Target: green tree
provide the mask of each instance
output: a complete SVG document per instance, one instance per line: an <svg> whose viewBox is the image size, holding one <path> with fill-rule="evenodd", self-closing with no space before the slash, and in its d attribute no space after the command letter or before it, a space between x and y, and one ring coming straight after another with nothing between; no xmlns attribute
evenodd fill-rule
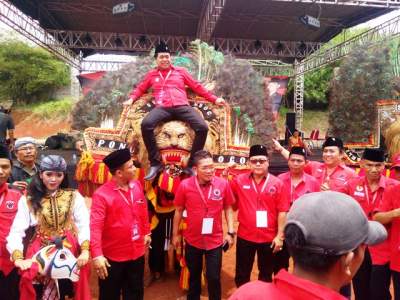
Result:
<svg viewBox="0 0 400 300"><path fill-rule="evenodd" d="M32 47L21 41L13 39L0 41L0 97L12 99L18 103L29 103L38 100L47 100L51 93L58 88L69 84L70 76L70 71L68 66L40 47Z"/></svg>
<svg viewBox="0 0 400 300"><path fill-rule="evenodd" d="M392 89L393 71L390 62L390 48L384 44L380 44L370 48L366 45L355 50L342 61L340 68L332 81L332 88L330 97L329 112L329 117L330 133L335 136L341 136L345 142L366 142L373 131L375 130L377 122L376 101L390 97Z"/></svg>
<svg viewBox="0 0 400 300"><path fill-rule="evenodd" d="M330 86L330 82L333 77L333 72L334 68L339 66L342 60L339 60L331 64L327 65L305 74L304 79L304 104L305 108L328 108L328 93ZM349 39L362 33L368 30L368 28L358 28L354 29L344 30L338 35L322 46L322 51L338 45ZM292 104L293 94L293 80L291 80L288 89L288 95L289 103Z"/></svg>

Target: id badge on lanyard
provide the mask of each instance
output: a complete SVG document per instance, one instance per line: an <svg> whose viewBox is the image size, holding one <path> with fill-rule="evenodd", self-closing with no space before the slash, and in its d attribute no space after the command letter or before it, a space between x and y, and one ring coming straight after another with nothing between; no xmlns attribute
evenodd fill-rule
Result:
<svg viewBox="0 0 400 300"><path fill-rule="evenodd" d="M205 216L202 220L202 227L201 234L212 234L213 232L213 218L208 216L208 211L207 202L211 195L212 189L213 188L212 183L209 189L207 199L205 199L204 195L199 185L197 178L194 180L196 181L196 185L203 202L205 206L206 212L206 218Z"/></svg>
<svg viewBox="0 0 400 300"><path fill-rule="evenodd" d="M259 210L257 210L256 213L256 227L259 228L267 228L268 226L268 222L267 211Z"/></svg>
<svg viewBox="0 0 400 300"><path fill-rule="evenodd" d="M164 88L165 84L168 79L170 75L172 70L170 70L165 78L162 75L160 71L159 70L159 75L163 82L160 93L156 99L156 103L158 106L162 106L164 104L165 100L166 93L165 92Z"/></svg>
<svg viewBox="0 0 400 300"><path fill-rule="evenodd" d="M132 225L131 233L131 237L132 241L135 241L139 239L140 237L140 230L139 225L136 219L136 217L133 211L134 210L134 206L133 193L132 189L130 187L130 200L132 201L129 201L123 193L119 190L118 190L121 196L126 203L127 203L131 210L131 212L133 216L134 222Z"/></svg>
<svg viewBox="0 0 400 300"><path fill-rule="evenodd" d="M254 190L258 193L257 200L256 221L256 227L259 228L267 228L268 226L268 215L266 210L262 210L258 209L258 201L260 196L264 191L268 183L270 174L268 174L264 184L260 192L258 191L255 183L254 180L252 182Z"/></svg>

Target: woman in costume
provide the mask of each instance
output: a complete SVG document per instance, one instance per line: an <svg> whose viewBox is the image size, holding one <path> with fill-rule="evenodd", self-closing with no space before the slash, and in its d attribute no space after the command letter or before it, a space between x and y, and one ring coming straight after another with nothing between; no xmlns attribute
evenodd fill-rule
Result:
<svg viewBox="0 0 400 300"><path fill-rule="evenodd" d="M80 280L72 285L71 280L58 280L59 295L62 300L66 296L73 297L77 300L90 300L90 289L88 281L88 267L90 238L89 219L89 213L83 197L75 190L67 189L66 162L60 155L50 155L43 158L40 164L40 172L32 180L28 188L28 195L19 200L18 211L7 239L7 248L16 267L23 271L20 285L21 299L32 299L32 295L37 299L57 299L58 297L55 286L55 282L49 278L38 278L31 257L42 248L52 243L57 238L62 238L64 247L68 248L77 258L77 264L80 269ZM36 228L31 238L28 233L32 227Z"/></svg>

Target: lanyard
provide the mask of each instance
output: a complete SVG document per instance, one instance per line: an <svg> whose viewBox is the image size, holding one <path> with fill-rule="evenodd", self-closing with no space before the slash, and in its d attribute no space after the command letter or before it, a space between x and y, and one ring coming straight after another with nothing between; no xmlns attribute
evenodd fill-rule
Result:
<svg viewBox="0 0 400 300"><path fill-rule="evenodd" d="M368 204L369 205L370 205L369 192L369 190L366 184L365 183L364 188L366 197ZM372 204L376 204L375 203L378 193L378 188L373 194L372 200Z"/></svg>
<svg viewBox="0 0 400 300"><path fill-rule="evenodd" d="M262 187L261 191L258 191L258 190L254 181L254 179L252 179L252 184L254 189L258 195L262 194L264 191L266 187L269 180L270 174L268 173L267 177Z"/></svg>
<svg viewBox="0 0 400 300"><path fill-rule="evenodd" d="M302 181L305 181L303 180L304 176L302 179L296 186L295 188L292 182L292 178L290 174L290 204L292 204L294 202L293 195L297 186L299 186Z"/></svg>
<svg viewBox="0 0 400 300"><path fill-rule="evenodd" d="M160 71L158 72L163 81L163 84L161 89L163 90L164 88L164 86L170 75L171 75L172 69L170 69L169 72L168 72L166 77L164 78Z"/></svg>
<svg viewBox="0 0 400 300"><path fill-rule="evenodd" d="M128 200L124 194L124 192L123 194L119 188L118 191L123 199L127 204L127 205L132 207L133 208L134 203L133 198L134 200L133 193L133 189L129 188L130 192L130 201Z"/></svg>
<svg viewBox="0 0 400 300"><path fill-rule="evenodd" d="M257 194L256 202L257 210L259 209L259 200L260 196L264 191L268 183L270 176L269 172L264 183L261 189L261 191L258 191L256 184L253 178L252 177L252 182L253 188Z"/></svg>
<svg viewBox="0 0 400 300"><path fill-rule="evenodd" d="M5 193L3 193L0 198L0 207L1 207L3 202L5 198Z"/></svg>
<svg viewBox="0 0 400 300"><path fill-rule="evenodd" d="M211 182L208 193L207 199L205 199L203 192L200 187L197 177L195 178L196 186L203 202L205 206L207 212L208 210L207 206L208 200L211 196L212 188L212 180Z"/></svg>

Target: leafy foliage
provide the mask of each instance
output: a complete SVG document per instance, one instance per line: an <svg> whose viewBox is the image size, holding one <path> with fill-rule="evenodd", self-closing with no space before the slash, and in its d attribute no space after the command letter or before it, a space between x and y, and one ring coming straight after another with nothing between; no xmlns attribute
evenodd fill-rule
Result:
<svg viewBox="0 0 400 300"><path fill-rule="evenodd" d="M216 85L215 93L218 95L223 95L229 102L231 106L240 106L242 112L250 117L255 127L255 135L253 139L253 143L262 143L272 147L271 142L276 135L276 125L273 121L272 108L272 103L264 101L267 97L264 93L264 78L256 71L252 67L247 61L240 61L231 56L226 56L224 62L215 77Z"/></svg>
<svg viewBox="0 0 400 300"><path fill-rule="evenodd" d="M103 119L111 118L115 121L118 120L123 108L122 102L127 100L129 91L143 79L145 75L153 66L154 60L150 54L149 56L137 57L136 61L126 64L119 70L115 72L107 72L105 76L94 85L91 92L77 102L72 113L73 118L72 123L72 127L76 129L83 129L89 127L98 127Z"/></svg>
<svg viewBox="0 0 400 300"><path fill-rule="evenodd" d="M340 136L346 142L366 142L368 138L375 128L377 120L377 114L375 104L377 100L390 97L392 86L392 81L393 75L390 62L389 48L385 45L379 45L379 47L364 47L356 49L348 56L343 61L340 68L332 81L332 88L329 109L329 114L330 134Z"/></svg>
<svg viewBox="0 0 400 300"><path fill-rule="evenodd" d="M10 98L18 103L29 103L39 99L43 100L49 97L54 90L58 88L69 84L70 77L69 68L67 65L55 58L48 52L38 47L31 47L20 40L4 40L0 42L0 98Z"/></svg>

